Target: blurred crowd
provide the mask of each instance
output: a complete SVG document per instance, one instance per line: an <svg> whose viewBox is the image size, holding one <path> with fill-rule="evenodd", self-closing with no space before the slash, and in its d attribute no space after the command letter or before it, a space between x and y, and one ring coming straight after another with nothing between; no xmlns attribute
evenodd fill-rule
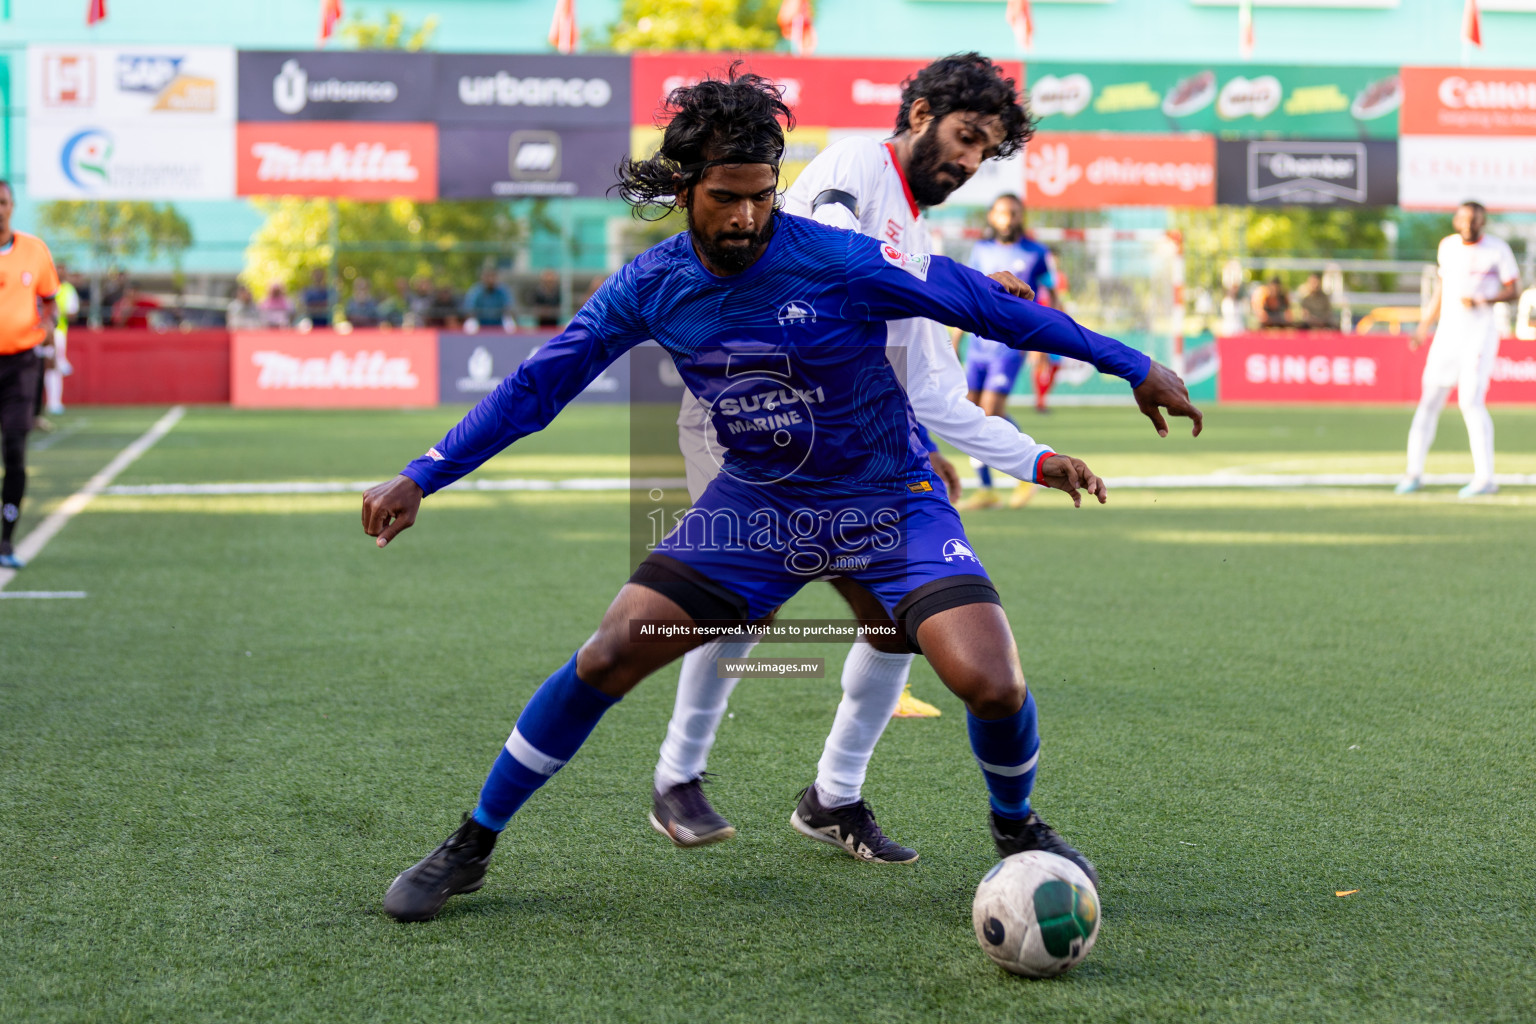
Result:
<svg viewBox="0 0 1536 1024"><path fill-rule="evenodd" d="M1279 276L1253 284L1245 299L1242 286L1235 284L1229 288L1221 303L1220 318L1222 334L1238 334L1251 328L1273 329L1339 330L1344 325L1341 312L1325 288L1321 273L1312 273L1294 294L1287 289Z"/></svg>
<svg viewBox="0 0 1536 1024"><path fill-rule="evenodd" d="M307 285L295 295L290 295L281 283L272 284L259 301L245 284L239 283L226 309L226 325L233 330L336 327L343 323L359 329L385 326L441 328L451 330L487 328L549 327L561 325L562 299L560 275L554 269L543 269L532 283L516 292L504 280L500 269L488 262L477 279L461 292L452 282L423 275L410 279L401 276L386 293L379 294L365 277L354 278L343 295L331 284L324 270L313 270ZM582 294L573 295L573 307L577 309L602 281L599 277Z"/></svg>

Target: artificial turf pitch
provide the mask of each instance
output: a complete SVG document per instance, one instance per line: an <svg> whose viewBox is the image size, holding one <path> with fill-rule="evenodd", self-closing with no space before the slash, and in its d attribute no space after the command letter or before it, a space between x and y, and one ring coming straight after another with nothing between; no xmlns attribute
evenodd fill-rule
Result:
<svg viewBox="0 0 1536 1024"><path fill-rule="evenodd" d="M762 654L828 657L828 679L743 682L715 749L711 795L740 835L703 851L676 850L646 824L651 773L673 697L673 669L646 682L605 718L584 750L512 823L481 893L455 898L434 923L402 927L379 909L388 881L454 828L528 695L586 638L629 569L623 493L458 493L430 499L420 525L383 553L359 532L357 495L101 498L71 523L9 589L89 591L86 600L0 600L0 1018L10 1021L662 1021L1528 1021L1536 1017L1536 700L1536 492L1458 503L1449 488L1398 500L1380 490L1117 491L1108 507L1075 511L1061 494L1042 495L1026 510L970 513L967 530L1004 597L1041 710L1044 747L1036 804L1102 871L1103 933L1088 960L1063 978L1036 983L1003 975L977 949L968 914L974 886L992 862L981 780L966 745L963 710L919 659L913 685L944 717L893 722L875 756L866 793L889 832L922 853L914 867L866 866L793 832L786 819L813 771L837 698L841 645L760 648ZM1068 410L1024 425L1106 473L1395 471L1400 465L1406 410L1216 409L1203 437L1158 439L1130 409ZM196 408L117 483L381 478L436 439L458 413L262 413ZM161 409L78 409L36 453L31 524L161 414ZM623 473L623 414L581 406L483 471L492 477ZM1495 410L1503 471L1536 471L1536 412ZM1446 416L1431 471L1469 468L1455 411ZM784 615L841 616L831 588L811 585Z"/></svg>

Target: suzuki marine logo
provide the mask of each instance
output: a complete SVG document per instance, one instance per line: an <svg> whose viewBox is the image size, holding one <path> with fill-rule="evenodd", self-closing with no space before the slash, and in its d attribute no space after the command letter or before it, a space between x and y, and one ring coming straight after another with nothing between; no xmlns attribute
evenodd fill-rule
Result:
<svg viewBox="0 0 1536 1024"><path fill-rule="evenodd" d="M559 179L561 174L561 139L557 132L542 130L525 130L512 133L509 140L509 175L513 181L554 181Z"/></svg>
<svg viewBox="0 0 1536 1024"><path fill-rule="evenodd" d="M778 323L782 326L792 326L813 323L817 322L817 316L812 303L797 300L787 303L780 307L777 313Z"/></svg>

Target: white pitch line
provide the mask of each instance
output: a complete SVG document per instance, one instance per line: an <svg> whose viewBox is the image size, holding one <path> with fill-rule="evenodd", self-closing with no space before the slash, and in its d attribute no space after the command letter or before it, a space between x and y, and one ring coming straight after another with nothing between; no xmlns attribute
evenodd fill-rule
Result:
<svg viewBox="0 0 1536 1024"><path fill-rule="evenodd" d="M84 591L0 591L0 599L82 599L88 597L88 593Z"/></svg>
<svg viewBox="0 0 1536 1024"><path fill-rule="evenodd" d="M112 480L170 431L184 415L185 407L179 405L170 409L142 435L122 450L107 464L31 531L16 546L16 554L25 562L30 562L67 523L110 485ZM16 577L17 570L0 568L0 592Z"/></svg>

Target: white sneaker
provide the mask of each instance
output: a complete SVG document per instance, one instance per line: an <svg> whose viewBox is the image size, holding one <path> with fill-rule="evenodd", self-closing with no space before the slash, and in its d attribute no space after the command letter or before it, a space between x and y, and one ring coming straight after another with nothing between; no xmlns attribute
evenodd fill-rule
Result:
<svg viewBox="0 0 1536 1024"><path fill-rule="evenodd" d="M1481 481L1475 480L1458 490L1458 498L1465 499L1480 496L1496 494L1500 488L1493 480Z"/></svg>
<svg viewBox="0 0 1536 1024"><path fill-rule="evenodd" d="M1399 495L1404 495L1416 492L1423 489L1423 484L1421 478L1417 477L1406 477L1396 485L1394 489L1394 494Z"/></svg>

